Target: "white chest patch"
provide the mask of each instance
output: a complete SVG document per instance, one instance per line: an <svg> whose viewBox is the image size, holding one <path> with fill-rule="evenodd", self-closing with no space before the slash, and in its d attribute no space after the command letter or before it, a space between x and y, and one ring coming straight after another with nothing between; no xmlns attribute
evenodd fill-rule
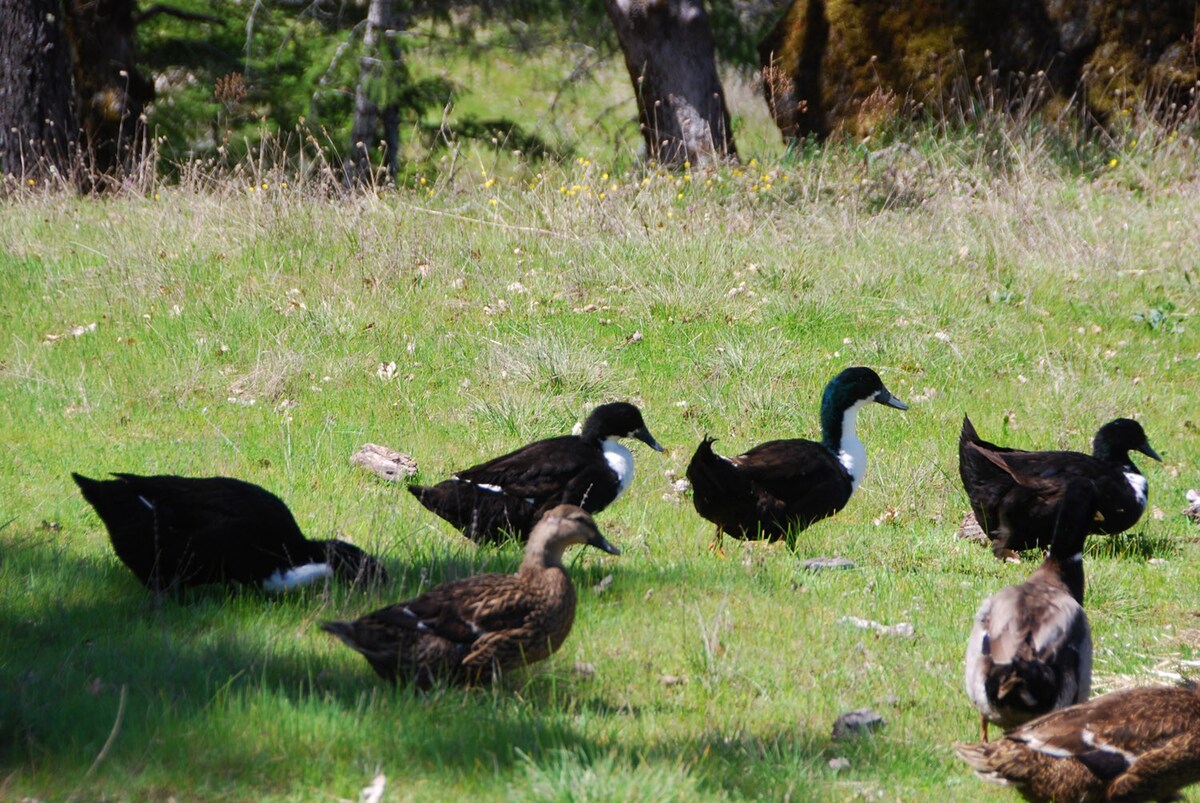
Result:
<svg viewBox="0 0 1200 803"><path fill-rule="evenodd" d="M271 592L281 592L311 584L325 578L333 576L332 567L327 563L313 563L291 568L286 571L278 570L262 582L263 590Z"/></svg>
<svg viewBox="0 0 1200 803"><path fill-rule="evenodd" d="M1145 477L1139 473L1127 472L1124 475L1134 492L1139 507L1145 508L1147 501L1147 481Z"/></svg>
<svg viewBox="0 0 1200 803"><path fill-rule="evenodd" d="M609 466L617 476L618 482L618 487L615 499L620 497L630 485L634 475L633 454L624 446L614 439L604 439L601 444L604 456Z"/></svg>
<svg viewBox="0 0 1200 803"><path fill-rule="evenodd" d="M867 459L865 448L857 436L855 431L857 412L866 402L860 401L845 411L843 416L841 441L839 445L838 459L850 475L852 480L852 492L858 488L865 474Z"/></svg>

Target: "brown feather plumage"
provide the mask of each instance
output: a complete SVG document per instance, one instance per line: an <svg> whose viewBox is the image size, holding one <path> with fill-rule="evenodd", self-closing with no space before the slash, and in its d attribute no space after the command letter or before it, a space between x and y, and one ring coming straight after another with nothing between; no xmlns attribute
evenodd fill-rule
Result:
<svg viewBox="0 0 1200 803"><path fill-rule="evenodd" d="M575 589L561 561L568 546L586 544L614 554L620 553L602 537L591 516L579 507L564 504L549 511L531 532L522 564L515 575L482 574L440 585L421 595L374 612L352 622L326 622L321 626L363 655L379 675L391 681L406 680L426 689L439 679L452 683L483 683L506 670L545 659L562 645L573 624L576 601Z"/></svg>
<svg viewBox="0 0 1200 803"><path fill-rule="evenodd" d="M1066 486L1051 550L1043 563L1024 583L999 590L980 605L968 643L965 662L965 686L969 696L982 715L982 734L986 742L986 721L1008 729L1049 711L1086 700L1090 692L1092 653L1090 627L1083 608L1084 582L1082 552L1095 495L1089 483L1073 482Z"/></svg>
<svg viewBox="0 0 1200 803"><path fill-rule="evenodd" d="M1081 704L1055 711L1010 731L1003 739L991 743L955 745L957 753L985 780L1013 786L1028 800L1067 803L1074 801L1145 801L1174 799L1182 788L1200 782L1200 686L1193 683L1175 687L1161 686L1138 688L1111 693Z"/></svg>

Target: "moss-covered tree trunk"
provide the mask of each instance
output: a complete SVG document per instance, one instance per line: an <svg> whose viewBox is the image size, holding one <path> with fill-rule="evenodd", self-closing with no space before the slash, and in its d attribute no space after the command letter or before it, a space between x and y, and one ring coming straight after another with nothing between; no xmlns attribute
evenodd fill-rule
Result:
<svg viewBox="0 0 1200 803"><path fill-rule="evenodd" d="M606 10L616 29L637 99L640 125L647 147L647 156L664 164L701 163L737 156L723 91L716 69L713 39L708 19L701 0L603 0Z"/></svg>
<svg viewBox="0 0 1200 803"><path fill-rule="evenodd" d="M58 0L0 0L0 171L5 176L13 176L22 183L56 173L64 177L69 173L77 131L71 101L71 60L62 26Z"/></svg>
<svg viewBox="0 0 1200 803"><path fill-rule="evenodd" d="M76 103L83 135L81 144L92 174L92 189L103 188L109 181L129 174L136 168L143 152L145 130L143 110L155 95L153 84L143 77L136 66L135 41L134 0L64 0L66 24L73 54Z"/></svg>
<svg viewBox="0 0 1200 803"><path fill-rule="evenodd" d="M387 178L394 180L397 167L399 105L394 97L387 101L396 71L402 68L401 55L395 38L402 25L402 8L398 0L371 0L360 65L360 77L355 96L355 112L351 131L350 154L345 163L346 181L350 184L368 184L374 176L374 154L382 152L382 161L387 165Z"/></svg>

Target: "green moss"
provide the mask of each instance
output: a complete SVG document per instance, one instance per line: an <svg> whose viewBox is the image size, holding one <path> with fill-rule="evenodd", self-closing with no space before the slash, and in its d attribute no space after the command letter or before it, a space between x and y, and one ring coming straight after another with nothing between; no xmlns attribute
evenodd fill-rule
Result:
<svg viewBox="0 0 1200 803"><path fill-rule="evenodd" d="M775 53L775 64L791 77L793 94L815 96L821 112L819 121L795 115L780 122L781 127L794 126L796 136L842 132L863 137L880 125L879 97L902 100L894 110L954 117L954 109L1003 108L1026 112L1046 106L1059 108L1082 89L1089 113L1101 120L1111 120L1131 98L1167 101L1160 107L1185 103L1200 74L1188 44L1193 30L1193 4L1172 2L1149 8L1127 8L1125 3L1111 2L1087 11L1087 18L1054 13L1054 8L1017 11L1003 4L960 4L931 0L902 4L878 0L797 0L788 10L760 51ZM1063 32L1072 26L1080 31L1068 38Z"/></svg>

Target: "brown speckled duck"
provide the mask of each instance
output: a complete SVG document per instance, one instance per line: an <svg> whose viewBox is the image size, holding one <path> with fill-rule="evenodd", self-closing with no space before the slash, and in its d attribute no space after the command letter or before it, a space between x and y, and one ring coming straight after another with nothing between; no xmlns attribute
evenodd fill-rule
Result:
<svg viewBox="0 0 1200 803"><path fill-rule="evenodd" d="M561 505L547 512L530 533L523 560L517 574L482 574L442 584L417 597L374 612L352 622L326 622L320 626L363 655L379 675L391 681L410 681L425 689L438 680L454 683L485 683L499 672L545 659L559 648L572 628L577 593L561 561L565 550L572 545L589 545L614 555L621 554L601 534L589 513L574 505Z"/></svg>
<svg viewBox="0 0 1200 803"><path fill-rule="evenodd" d="M988 742L988 721L1007 729L1058 708L1087 700L1090 693L1092 646L1089 623L1082 606L1084 591L1082 552L1095 503L1093 489L1088 482L1073 482L1065 489L1051 550L1040 567L1023 583L1002 589L985 600L978 609L966 652L965 683L969 697L981 713L981 740Z"/></svg>
<svg viewBox="0 0 1200 803"><path fill-rule="evenodd" d="M1113 692L1081 704L1058 710L1020 726L993 743L955 745L957 753L985 780L1015 787L1027 800L1066 803L1089 801L1130 801L1175 800L1183 787L1200 782L1200 686L1193 682L1178 686L1153 686Z"/></svg>

